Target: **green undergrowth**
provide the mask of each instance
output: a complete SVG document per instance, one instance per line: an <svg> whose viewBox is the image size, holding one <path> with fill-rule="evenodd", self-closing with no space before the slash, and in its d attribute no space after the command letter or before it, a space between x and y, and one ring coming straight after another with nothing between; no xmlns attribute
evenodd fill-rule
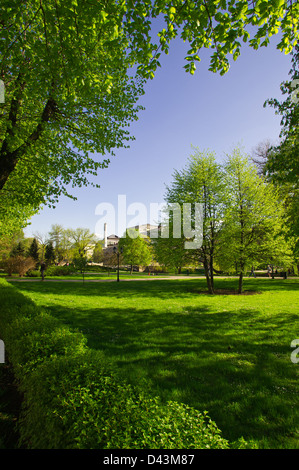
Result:
<svg viewBox="0 0 299 470"><path fill-rule="evenodd" d="M126 381L123 372L114 365L102 351L88 348L86 336L82 332L63 323L4 280L0 278L0 337L4 341L6 356L12 365L18 390L23 397L22 407L17 424L19 436L18 446L35 449L68 449L72 448L91 449L97 448L152 449L229 448L229 443L223 437L215 422L210 419L206 411L201 412L185 404L172 400L163 403L159 397Z"/></svg>
<svg viewBox="0 0 299 470"><path fill-rule="evenodd" d="M14 283L21 292L67 327L84 335L88 348L103 354L123 375L130 384L159 397L164 406L170 401L184 404L201 412L207 410L210 417L222 431L222 436L232 444L243 437L249 447L270 448L299 448L298 421L299 417L298 398L299 365L291 361L291 342L299 336L299 279L244 279L244 295L237 295L238 279L217 279L214 284L219 294L212 296L207 293L205 280L191 278L182 280L165 280L104 283L37 282Z"/></svg>

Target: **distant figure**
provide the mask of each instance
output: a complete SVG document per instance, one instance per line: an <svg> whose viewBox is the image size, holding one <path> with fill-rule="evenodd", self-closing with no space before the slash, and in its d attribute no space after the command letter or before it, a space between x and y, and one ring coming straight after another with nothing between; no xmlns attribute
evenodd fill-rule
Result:
<svg viewBox="0 0 299 470"><path fill-rule="evenodd" d="M253 274L254 278L256 278L256 274L255 273L253 265L251 268L251 272L250 272L249 276L250 278Z"/></svg>
<svg viewBox="0 0 299 470"><path fill-rule="evenodd" d="M272 269L270 265L268 265L267 271L268 277L271 277L271 273Z"/></svg>
<svg viewBox="0 0 299 470"><path fill-rule="evenodd" d="M44 262L41 263L40 271L41 271L42 280L43 282L44 278L46 266Z"/></svg>

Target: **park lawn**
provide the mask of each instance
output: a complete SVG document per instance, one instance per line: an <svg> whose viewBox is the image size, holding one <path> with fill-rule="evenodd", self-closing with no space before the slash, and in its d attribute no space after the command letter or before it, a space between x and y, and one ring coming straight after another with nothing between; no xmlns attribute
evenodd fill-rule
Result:
<svg viewBox="0 0 299 470"><path fill-rule="evenodd" d="M114 281L117 277L117 272L113 271L109 273L107 272L88 272L84 273L84 280L110 280ZM49 276L46 272L45 279L48 280L74 280L83 281L83 276L81 273L77 273L65 275L53 275ZM146 279L154 276L153 274L134 272L131 274L127 271L120 271L120 275L119 275L121 279L145 278ZM12 276L9 276L4 272L0 273L0 277L7 279L8 281L17 280L32 280L41 281L41 275L34 277L26 276L21 277L17 274L13 274ZM173 274L163 273L163 275L159 274L160 277L167 277Z"/></svg>
<svg viewBox="0 0 299 470"><path fill-rule="evenodd" d="M14 282L15 286L50 313L72 327L77 328L87 336L89 347L103 350L108 357L117 363L130 382L142 384L146 389L160 395L163 400L174 400L183 402L201 411L206 410L222 431L225 438L232 442L242 437L260 448L299 448L298 414L299 396L298 389L299 365L291 361L291 341L299 337L299 279L246 279L244 283L245 295L207 295L205 288L205 281L191 278L182 280L163 280L95 283L47 282ZM227 279L216 279L216 287L223 289L237 288L237 280Z"/></svg>

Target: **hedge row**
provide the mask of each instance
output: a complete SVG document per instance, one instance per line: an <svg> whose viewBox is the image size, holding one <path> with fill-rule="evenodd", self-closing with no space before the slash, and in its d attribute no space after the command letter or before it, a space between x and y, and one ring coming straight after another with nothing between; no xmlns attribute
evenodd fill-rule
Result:
<svg viewBox="0 0 299 470"><path fill-rule="evenodd" d="M180 403L168 402L165 406L159 399L127 383L113 365L109 363L102 352L92 350L87 347L85 337L78 331L72 330L36 306L33 302L4 280L0 278L0 338L4 340L7 356L12 364L19 389L24 397L23 405L18 424L21 446L34 449L110 449L152 449L229 448L228 442L221 437L221 432L213 421L207 415Z"/></svg>

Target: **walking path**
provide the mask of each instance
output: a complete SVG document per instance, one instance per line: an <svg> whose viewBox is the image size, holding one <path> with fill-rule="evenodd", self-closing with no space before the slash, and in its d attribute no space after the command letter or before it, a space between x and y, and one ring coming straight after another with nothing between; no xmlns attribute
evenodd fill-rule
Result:
<svg viewBox="0 0 299 470"><path fill-rule="evenodd" d="M134 277L130 278L126 277L120 277L120 282L129 281L146 281L165 280L196 279L205 279L205 276L197 276L180 275L176 276L166 276L168 277L155 276L141 277L143 278ZM42 281L41 278L6 278L7 281L18 282L79 282L82 283L83 279L69 279L71 278L63 279L52 279L46 278ZM111 279L86 279L84 278L84 282L116 282L116 278L111 276ZM213 280L222 279L238 279L238 276L216 276ZM262 276L258 277L258 276L254 279L268 279L272 280L272 277ZM276 276L275 279L283 279L283 277ZM293 277L292 276L288 276L288 279ZM244 279L248 279L247 275Z"/></svg>

